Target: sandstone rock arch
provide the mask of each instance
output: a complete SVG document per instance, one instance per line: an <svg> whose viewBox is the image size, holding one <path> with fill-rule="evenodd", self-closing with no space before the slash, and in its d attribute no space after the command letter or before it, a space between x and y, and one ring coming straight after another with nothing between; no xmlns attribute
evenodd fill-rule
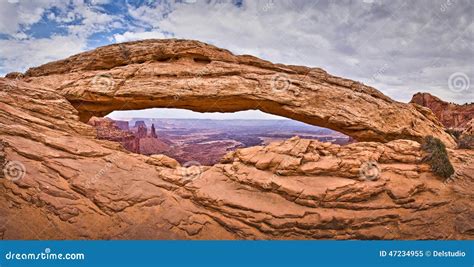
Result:
<svg viewBox="0 0 474 267"><path fill-rule="evenodd" d="M226 51L197 42L172 40L158 41L154 40L109 46L29 70L26 74L14 73L0 79L0 227L0 239L293 239L471 239L474 233L472 192L474 167L472 150L447 150L457 172L454 180L441 181L422 160L425 156L419 143L408 140L396 140L385 143L373 142L359 142L344 146L297 138L262 146L245 148L229 153L219 164L201 169L202 173L189 180L186 167L163 155L148 156L127 152L118 143L97 139L93 127L82 122L90 115L103 115L113 110L139 108L160 104L196 109L200 106L215 109L209 100L218 92L230 103L226 110L249 108L258 100L275 106L263 106L290 117L340 129L362 140L387 140L395 138L419 139L429 134L451 141L430 112L418 106L395 102L372 88L344 79L333 77L321 70L301 67L277 65L247 56L235 56ZM380 172L376 179L366 177L360 172L363 162L378 161ZM291 81L290 86L284 85L282 90L271 90L272 82L282 76ZM256 84L261 85L260 91L253 91Z"/></svg>
<svg viewBox="0 0 474 267"><path fill-rule="evenodd" d="M442 139L449 147L454 145L453 139L444 131L443 127L429 110L417 105L401 103L393 100L373 88L354 81L333 76L321 69L271 63L248 55L237 56L224 49L196 41L170 39L168 40L149 40L110 45L54 62L30 69L23 75L23 80L54 89L67 98L79 112L81 121L86 121L92 116L103 116L115 110L142 109L156 107L182 108L200 112L231 112L243 110L255 109L338 131L353 137L360 141L376 141L385 142L397 139L409 139L419 141L426 135L432 135Z"/></svg>

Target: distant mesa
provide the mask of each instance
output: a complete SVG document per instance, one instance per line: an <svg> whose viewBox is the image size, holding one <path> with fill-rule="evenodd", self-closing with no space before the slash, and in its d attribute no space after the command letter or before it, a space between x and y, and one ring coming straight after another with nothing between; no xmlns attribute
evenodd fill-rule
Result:
<svg viewBox="0 0 474 267"><path fill-rule="evenodd" d="M138 122L135 124L137 129L137 133L136 134L138 138L143 138L147 137L147 131L148 133L147 126L143 123L145 122L141 123L138 123Z"/></svg>
<svg viewBox="0 0 474 267"><path fill-rule="evenodd" d="M116 126L120 129L124 131L129 131L130 127L129 129L129 122L127 121L114 120Z"/></svg>
<svg viewBox="0 0 474 267"><path fill-rule="evenodd" d="M145 127L146 129L146 125L144 121L136 121L134 127L136 128L141 127Z"/></svg>
<svg viewBox="0 0 474 267"><path fill-rule="evenodd" d="M120 121L115 121L109 118L101 118L93 117L89 120L88 124L93 125L97 132L97 138L100 139L113 141L121 143L125 149L135 153L140 153L140 146L139 141L133 133L128 130L124 130L123 128L128 129L128 122Z"/></svg>

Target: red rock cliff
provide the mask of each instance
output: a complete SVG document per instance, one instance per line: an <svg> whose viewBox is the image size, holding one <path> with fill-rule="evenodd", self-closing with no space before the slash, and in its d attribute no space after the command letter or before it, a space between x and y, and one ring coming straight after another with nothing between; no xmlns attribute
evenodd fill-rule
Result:
<svg viewBox="0 0 474 267"><path fill-rule="evenodd" d="M474 103L461 105L447 102L442 100L439 98L428 93L417 93L411 99L410 103L415 103L422 106L426 107L432 110L435 115L446 128L466 128L469 121L473 118L474 114Z"/></svg>

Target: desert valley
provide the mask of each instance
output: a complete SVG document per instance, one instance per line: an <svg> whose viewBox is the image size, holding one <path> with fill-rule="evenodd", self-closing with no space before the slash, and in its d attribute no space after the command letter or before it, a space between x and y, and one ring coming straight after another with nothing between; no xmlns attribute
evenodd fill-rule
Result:
<svg viewBox="0 0 474 267"><path fill-rule="evenodd" d="M290 120L223 120L201 119L168 119L146 118L135 118L127 120L115 120L108 118L93 118L88 122L97 129L98 138L108 140L120 142L126 149L132 152L146 155L161 154L174 158L181 164L193 161L203 165L211 166L219 162L224 155L239 148L263 145L267 145L272 142L285 140L297 136L302 138L311 139L338 144L346 144L351 141L349 137L334 131Z"/></svg>

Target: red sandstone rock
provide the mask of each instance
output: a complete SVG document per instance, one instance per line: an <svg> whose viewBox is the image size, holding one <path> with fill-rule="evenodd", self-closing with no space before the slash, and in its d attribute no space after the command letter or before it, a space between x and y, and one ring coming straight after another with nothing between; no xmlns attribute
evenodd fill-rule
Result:
<svg viewBox="0 0 474 267"><path fill-rule="evenodd" d="M461 105L446 102L428 93L418 93L413 95L412 99L409 103L415 103L422 106L426 107L432 110L435 115L446 128L458 128L462 129L466 128L468 122L474 118L474 103Z"/></svg>
<svg viewBox="0 0 474 267"><path fill-rule="evenodd" d="M166 153L170 148L170 146L166 143L156 138L152 137L146 137L144 138L139 138L140 148L140 154L148 155L157 154L166 154Z"/></svg>
<svg viewBox="0 0 474 267"><path fill-rule="evenodd" d="M157 138L156 129L155 130L154 124L152 124L151 129L150 137L151 136L153 138Z"/></svg>
<svg viewBox="0 0 474 267"><path fill-rule="evenodd" d="M97 138L107 140L118 142L122 144L126 150L133 152L138 153L140 152L140 145L139 141L132 132L122 130L117 124L117 121L107 118L100 118L94 117L89 120L88 124L89 124L95 127L97 131ZM120 125L125 128L124 124L119 122Z"/></svg>
<svg viewBox="0 0 474 267"><path fill-rule="evenodd" d="M148 40L111 45L73 56L67 59L53 62L28 70L22 80L35 85L51 88L67 98L79 112L80 119L85 122L93 115L102 117L115 110L140 109L153 107L184 108L201 112L232 112L241 110L256 109L338 131L354 138L359 141L376 141L385 142L398 139L408 139L420 141L427 135L432 135L442 140L447 146L454 147L455 143L452 137L444 131L442 126L431 113L418 106L397 102L384 95L376 89L354 81L330 75L322 69L288 65L276 64L247 55L237 56L224 49L196 41L169 39L167 40Z"/></svg>

